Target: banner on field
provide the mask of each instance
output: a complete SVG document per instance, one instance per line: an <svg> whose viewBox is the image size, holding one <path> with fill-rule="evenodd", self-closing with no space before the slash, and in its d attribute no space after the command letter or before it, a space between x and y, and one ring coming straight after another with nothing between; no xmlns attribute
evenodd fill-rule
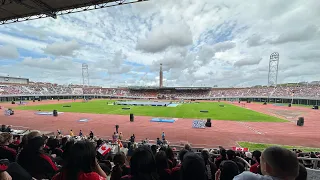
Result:
<svg viewBox="0 0 320 180"><path fill-rule="evenodd" d="M249 150L249 148L233 147L232 146L232 150L235 151L248 152Z"/></svg>

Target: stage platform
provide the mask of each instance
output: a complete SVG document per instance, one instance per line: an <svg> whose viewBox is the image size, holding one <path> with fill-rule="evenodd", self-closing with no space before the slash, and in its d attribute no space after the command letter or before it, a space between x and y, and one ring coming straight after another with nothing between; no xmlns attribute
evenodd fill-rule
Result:
<svg viewBox="0 0 320 180"><path fill-rule="evenodd" d="M148 101L118 101L114 103L117 105L127 105L142 106L167 106L171 103L170 102L166 102L160 101L162 102Z"/></svg>

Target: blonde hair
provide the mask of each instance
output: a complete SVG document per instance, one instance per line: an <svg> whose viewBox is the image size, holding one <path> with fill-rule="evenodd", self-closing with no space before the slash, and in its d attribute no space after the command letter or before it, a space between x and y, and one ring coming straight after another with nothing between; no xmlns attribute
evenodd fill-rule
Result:
<svg viewBox="0 0 320 180"><path fill-rule="evenodd" d="M0 136L0 144L3 145L9 142L13 137L13 135L9 133L1 133Z"/></svg>
<svg viewBox="0 0 320 180"><path fill-rule="evenodd" d="M27 138L27 140L30 140L36 137L41 136L41 135L40 131L30 131L32 132L28 133Z"/></svg>

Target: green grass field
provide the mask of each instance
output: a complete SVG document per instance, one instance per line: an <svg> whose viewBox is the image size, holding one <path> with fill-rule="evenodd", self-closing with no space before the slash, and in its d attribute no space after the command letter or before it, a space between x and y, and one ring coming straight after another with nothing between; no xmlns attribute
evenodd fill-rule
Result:
<svg viewBox="0 0 320 180"><path fill-rule="evenodd" d="M271 146L280 146L289 149L298 149L303 151L304 152L319 152L320 150L320 148L313 148L298 146L290 146L284 145L268 144L255 143L247 142L238 142L238 143L241 147L248 148L251 152L255 150L263 151L265 149Z"/></svg>
<svg viewBox="0 0 320 180"><path fill-rule="evenodd" d="M130 106L130 110L123 110L122 107L129 107L129 106L111 105L107 105L108 101L110 103L114 101L100 100L96 100L94 101L90 101L85 103L81 102L77 102L60 104L56 104L33 106L22 106L15 108L22 110L32 110L51 111L55 109L61 112L78 112L83 113L106 114L111 114L128 115L131 113L141 116L166 117L179 118L199 118L203 119L210 118L214 120L227 120L240 121L263 122L288 122L282 119L239 107L230 104L213 102L206 102L186 104L180 105L176 107L164 107L142 106ZM200 110L208 110L208 113L200 113ZM63 105L71 105L72 107L67 108ZM224 104L226 107L220 107L219 104Z"/></svg>

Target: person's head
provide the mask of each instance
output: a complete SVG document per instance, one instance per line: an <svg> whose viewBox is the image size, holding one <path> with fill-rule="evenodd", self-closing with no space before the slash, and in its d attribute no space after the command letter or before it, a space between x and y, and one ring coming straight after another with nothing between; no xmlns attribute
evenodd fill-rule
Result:
<svg viewBox="0 0 320 180"><path fill-rule="evenodd" d="M72 132L72 129L69 131Z"/></svg>
<svg viewBox="0 0 320 180"><path fill-rule="evenodd" d="M34 139L32 138L37 137L41 136L41 133L39 131L30 131L32 132L28 133L27 138L27 140Z"/></svg>
<svg viewBox="0 0 320 180"><path fill-rule="evenodd" d="M123 170L122 168L125 163L125 155L122 153L118 153L113 157L113 161L115 165L112 169L112 171L111 180L117 180L121 179ZM112 159L112 158L110 155L109 157Z"/></svg>
<svg viewBox="0 0 320 180"><path fill-rule="evenodd" d="M220 151L220 155L224 158L226 158L227 153L225 149L221 149Z"/></svg>
<svg viewBox="0 0 320 180"><path fill-rule="evenodd" d="M221 172L220 176L220 180L231 180L240 173L239 170L239 169L237 165L234 161L228 160L224 160L226 161L222 161L219 168Z"/></svg>
<svg viewBox="0 0 320 180"><path fill-rule="evenodd" d="M198 180L202 180L206 179L206 170L204 160L198 155L192 152L189 152L183 156L183 161L180 172L181 174L181 179L184 180L193 180L197 179Z"/></svg>
<svg viewBox="0 0 320 180"><path fill-rule="evenodd" d="M297 180L307 180L307 171L304 165L300 163L299 164L299 175L294 179Z"/></svg>
<svg viewBox="0 0 320 180"><path fill-rule="evenodd" d="M20 148L25 146L27 143L28 138L27 140L28 136L26 135L24 135L21 140L21 142L19 146Z"/></svg>
<svg viewBox="0 0 320 180"><path fill-rule="evenodd" d="M165 152L166 152L166 155L168 159L173 160L175 155L174 154L173 150L171 149L173 148L168 147Z"/></svg>
<svg viewBox="0 0 320 180"><path fill-rule="evenodd" d="M114 132L114 136L116 133L117 132Z"/></svg>
<svg viewBox="0 0 320 180"><path fill-rule="evenodd" d="M115 165L121 165L125 164L125 158L126 158L124 154L122 153L118 153L113 157L113 161Z"/></svg>
<svg viewBox="0 0 320 180"><path fill-rule="evenodd" d="M79 178L77 177L79 172L84 172L88 173L93 171L96 166L96 152L93 144L88 141L77 141L71 148L71 152L66 163L65 169L67 177L66 179L75 179Z"/></svg>
<svg viewBox="0 0 320 180"><path fill-rule="evenodd" d="M227 150L226 155L227 155L227 159L230 160L234 159L236 156L236 155L235 151L231 150Z"/></svg>
<svg viewBox="0 0 320 180"><path fill-rule="evenodd" d="M189 144L185 144L184 149L189 150L187 151L192 151L191 145Z"/></svg>
<svg viewBox="0 0 320 180"><path fill-rule="evenodd" d="M150 149L146 146L142 146L135 149L131 158L130 161L131 175L139 179L140 176L147 177L155 177L156 171L156 164L154 156Z"/></svg>
<svg viewBox="0 0 320 180"><path fill-rule="evenodd" d="M68 138L67 137L63 137L61 140L61 145L65 145L68 141Z"/></svg>
<svg viewBox="0 0 320 180"><path fill-rule="evenodd" d="M157 145L151 145L151 150L154 155L157 153Z"/></svg>
<svg viewBox="0 0 320 180"><path fill-rule="evenodd" d="M13 142L13 136L9 133L1 133L0 136L0 145L8 145Z"/></svg>
<svg viewBox="0 0 320 180"><path fill-rule="evenodd" d="M245 152L245 156L248 158L253 158L252 155L253 154L249 152ZM260 159L260 158L259 157L259 159Z"/></svg>
<svg viewBox="0 0 320 180"><path fill-rule="evenodd" d="M272 146L264 150L260 158L260 163L261 171L263 175L267 175L283 179L293 180L294 179L298 176L299 170L299 163L296 154L289 150L281 147L276 146Z"/></svg>
<svg viewBox="0 0 320 180"><path fill-rule="evenodd" d="M206 162L209 160L210 154L209 156L209 151L206 149L204 149L201 151L201 155L205 162Z"/></svg>
<svg viewBox="0 0 320 180"><path fill-rule="evenodd" d="M262 153L260 152L262 151L256 150L254 152L253 150L252 156L253 160L258 161L256 162L260 163L260 158Z"/></svg>
<svg viewBox="0 0 320 180"><path fill-rule="evenodd" d="M160 151L156 153L155 158L157 166L157 169L160 170L168 169L169 168L167 155L166 154L164 151Z"/></svg>
<svg viewBox="0 0 320 180"><path fill-rule="evenodd" d="M58 139L54 138L49 138L46 144L48 144L46 145L50 147L50 149L54 149L58 147L59 147L60 143Z"/></svg>
<svg viewBox="0 0 320 180"><path fill-rule="evenodd" d="M82 130L79 131L82 132Z"/></svg>
<svg viewBox="0 0 320 180"><path fill-rule="evenodd" d="M28 142L24 149L27 151L25 152L32 153L40 153L42 150L45 144L45 141L43 137L39 136L33 138L29 140L28 141Z"/></svg>
<svg viewBox="0 0 320 180"><path fill-rule="evenodd" d="M181 162L182 164L183 160L183 159L186 153L190 152L189 151L185 149L183 149L179 152L178 157L178 158Z"/></svg>
<svg viewBox="0 0 320 180"><path fill-rule="evenodd" d="M314 152L311 152L310 154L310 158L317 158L317 157Z"/></svg>

